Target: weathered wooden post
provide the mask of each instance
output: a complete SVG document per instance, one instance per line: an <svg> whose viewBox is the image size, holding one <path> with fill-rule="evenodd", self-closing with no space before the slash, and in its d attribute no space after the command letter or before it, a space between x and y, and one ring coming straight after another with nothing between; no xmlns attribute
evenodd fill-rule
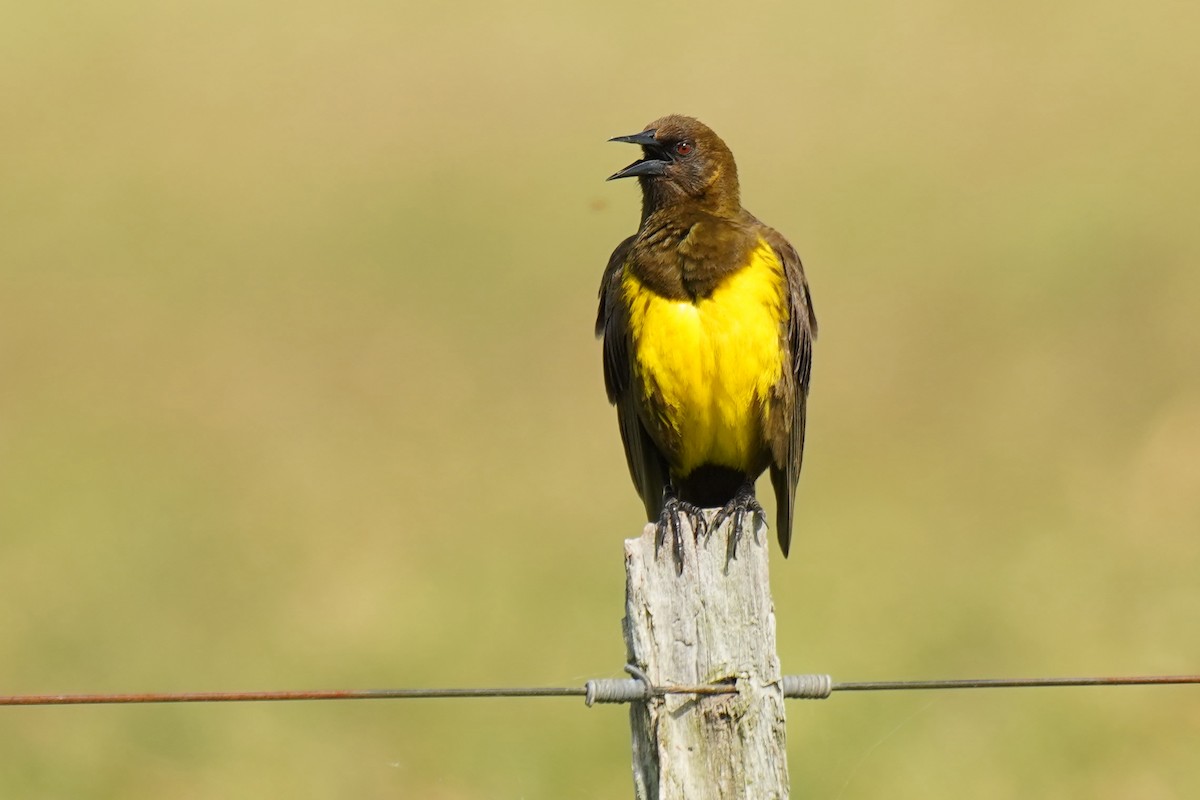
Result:
<svg viewBox="0 0 1200 800"><path fill-rule="evenodd" d="M729 551L728 524L697 541L686 531L681 575L669 543L657 554L654 525L648 525L640 538L625 541L627 584L624 629L630 663L643 670L652 686L695 685L736 680L737 694L699 696L671 694L631 704L634 779L637 800L727 800L773 800L789 797L784 708L768 574L769 542L765 526L756 519L748 522L734 554Z"/></svg>

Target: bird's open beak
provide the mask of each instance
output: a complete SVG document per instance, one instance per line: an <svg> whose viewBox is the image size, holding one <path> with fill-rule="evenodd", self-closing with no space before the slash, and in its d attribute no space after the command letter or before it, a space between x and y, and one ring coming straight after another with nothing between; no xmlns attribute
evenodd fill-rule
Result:
<svg viewBox="0 0 1200 800"><path fill-rule="evenodd" d="M607 180L611 180L630 177L662 175L669 162L665 157L654 156L666 156L655 136L656 130L648 130L640 133L612 138L609 142L620 142L640 145L645 149L646 157L635 162L610 176Z"/></svg>

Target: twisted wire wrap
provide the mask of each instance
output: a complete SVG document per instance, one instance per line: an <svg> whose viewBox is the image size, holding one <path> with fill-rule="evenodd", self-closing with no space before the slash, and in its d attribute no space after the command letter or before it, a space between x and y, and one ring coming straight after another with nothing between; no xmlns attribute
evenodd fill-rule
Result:
<svg viewBox="0 0 1200 800"><path fill-rule="evenodd" d="M800 675L783 675L781 681L782 692L785 698L802 699L827 699L832 692L833 684L831 676L826 674L802 674Z"/></svg>
<svg viewBox="0 0 1200 800"><path fill-rule="evenodd" d="M651 699L655 691L646 674L635 665L627 664L623 669L635 677L630 679L595 679L587 681L585 685L585 703L589 708L595 703L620 703Z"/></svg>

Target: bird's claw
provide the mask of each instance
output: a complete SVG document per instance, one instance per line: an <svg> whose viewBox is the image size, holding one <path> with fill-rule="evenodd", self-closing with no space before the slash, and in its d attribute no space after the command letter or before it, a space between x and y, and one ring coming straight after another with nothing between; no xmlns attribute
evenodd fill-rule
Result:
<svg viewBox="0 0 1200 800"><path fill-rule="evenodd" d="M737 546L743 532L747 515L751 516L752 521L756 519L765 524L765 512L755 497L753 485L748 483L740 487L735 496L718 511L712 522L712 530L716 531L727 521L732 519L733 523L729 535L729 558L736 557Z"/></svg>
<svg viewBox="0 0 1200 800"><path fill-rule="evenodd" d="M656 527L656 550L662 549L669 535L678 575L683 573L684 556L683 521L686 518L695 539L708 535L708 525L702 508L691 503L680 500L672 494L665 498L663 509Z"/></svg>

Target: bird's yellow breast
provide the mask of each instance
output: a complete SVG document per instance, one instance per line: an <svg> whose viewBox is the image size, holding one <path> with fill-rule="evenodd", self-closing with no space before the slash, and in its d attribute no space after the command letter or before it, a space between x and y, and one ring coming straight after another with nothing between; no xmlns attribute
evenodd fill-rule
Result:
<svg viewBox="0 0 1200 800"><path fill-rule="evenodd" d="M656 434L671 437L676 455L671 466L674 474L685 477L699 465L712 464L750 472L764 458L763 428L768 394L781 377L783 365L783 333L787 323L786 284L783 268L773 249L761 239L746 266L727 277L710 296L697 300L668 300L649 290L627 269L622 286L629 309L637 379L657 417Z"/></svg>

